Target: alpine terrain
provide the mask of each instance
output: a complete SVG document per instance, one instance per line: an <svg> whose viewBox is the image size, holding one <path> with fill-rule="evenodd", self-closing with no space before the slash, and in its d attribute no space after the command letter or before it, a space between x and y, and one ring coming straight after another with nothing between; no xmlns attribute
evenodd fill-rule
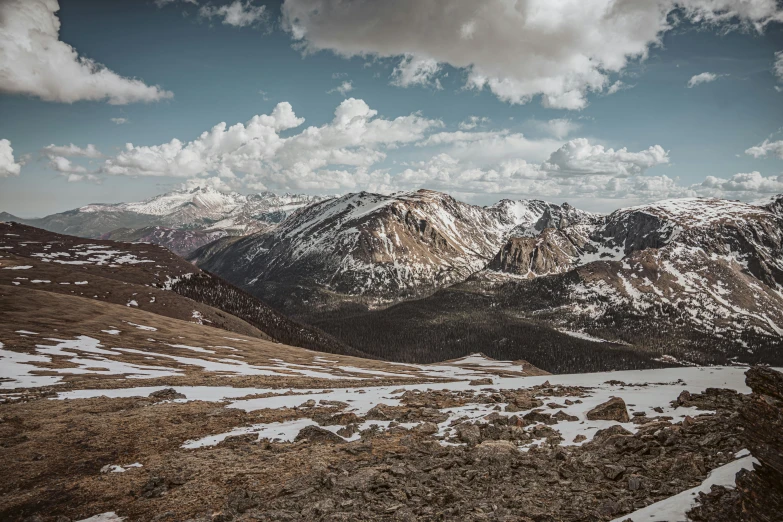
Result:
<svg viewBox="0 0 783 522"><path fill-rule="evenodd" d="M30 225L50 231L91 238L117 239L123 241L149 242L162 245L178 254L183 255L222 236L243 235L272 228L296 209L322 199L318 196L287 194L281 196L270 192L245 195L234 192L227 193L203 186L190 189L177 190L154 197L142 202L111 204L91 204L69 211L34 219L24 219L5 213L0 213L0 219Z"/></svg>
<svg viewBox="0 0 783 522"><path fill-rule="evenodd" d="M552 371L577 371L583 362L592 368L601 357L581 356L581 350L572 350L571 358L553 357L552 338L559 347L578 342L562 340L565 335L619 353L628 365L643 352L645 359L679 363L783 362L780 346L783 323L783 217L780 213L781 196L761 206L712 198L681 199L622 209L605 216L535 200L503 201L489 207L470 206L440 192L422 191L389 195L362 193L324 200L295 212L275 229L239 238L223 238L192 253L191 259L205 269L217 274L278 307L324 329L359 350L396 360L429 362L466 355L477 342L493 357L522 357Z"/></svg>

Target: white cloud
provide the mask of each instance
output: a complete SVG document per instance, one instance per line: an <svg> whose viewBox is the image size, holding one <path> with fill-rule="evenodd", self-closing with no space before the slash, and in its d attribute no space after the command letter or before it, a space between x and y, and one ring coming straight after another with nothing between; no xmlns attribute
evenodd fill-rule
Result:
<svg viewBox="0 0 783 522"><path fill-rule="evenodd" d="M169 176L191 178L215 173L221 178L253 188L333 190L366 187L385 176L381 173L371 173L368 168L387 157L384 148L420 141L428 130L441 125L439 121L426 119L417 114L390 119L381 118L362 100L350 98L338 105L332 122L318 127L310 126L289 137L281 137L280 132L301 126L305 119L297 117L287 102L279 103L270 115L255 116L245 124L240 123L230 126L220 123L194 140L186 143L176 139L160 145L142 146L127 144L124 151L106 160L101 170L104 174L139 176Z"/></svg>
<svg viewBox="0 0 783 522"><path fill-rule="evenodd" d="M88 172L86 168L82 166L74 164L66 158L61 156L52 156L49 163L50 167L59 172L71 174L84 174Z"/></svg>
<svg viewBox="0 0 783 522"><path fill-rule="evenodd" d="M235 0L233 3L221 6L205 5L200 8L199 15L205 18L211 18L215 17L222 18L222 24L238 27L244 27L257 24L266 20L267 15L265 5L254 6L252 0L248 0L244 2L241 0Z"/></svg>
<svg viewBox="0 0 783 522"><path fill-rule="evenodd" d="M616 80L607 90L607 95L611 95L616 93L622 90L632 89L636 85L629 85L620 80Z"/></svg>
<svg viewBox="0 0 783 522"><path fill-rule="evenodd" d="M49 101L71 103L82 100L107 101L115 106L136 102L151 102L173 97L172 93L157 86L149 86L139 79L122 77L99 63L78 54L74 48L59 40L60 21L55 13L60 9L57 0L2 0L0 7L0 93L34 96Z"/></svg>
<svg viewBox="0 0 783 522"><path fill-rule="evenodd" d="M775 53L774 73L778 80L779 81L783 82L783 51L779 51Z"/></svg>
<svg viewBox="0 0 783 522"><path fill-rule="evenodd" d="M353 86L352 81L343 81L340 85L326 92L329 94L336 92L340 93L342 96L346 96L348 92L353 91Z"/></svg>
<svg viewBox="0 0 783 522"><path fill-rule="evenodd" d="M408 87L416 85L433 87L438 90L442 89L441 83L436 76L440 70L440 66L436 60L429 58L423 58L410 54L403 57L392 73L392 84L402 87Z"/></svg>
<svg viewBox="0 0 783 522"><path fill-rule="evenodd" d="M59 146L52 144L47 146L42 149L43 153L50 157L57 156L95 158L100 158L102 155L98 149L92 144L88 144L85 148L80 148L72 143L65 146Z"/></svg>
<svg viewBox="0 0 783 522"><path fill-rule="evenodd" d="M128 123L129 120L126 118L121 117L117 117L115 118L110 118L110 120L114 123L118 125L122 125L123 124Z"/></svg>
<svg viewBox="0 0 783 522"><path fill-rule="evenodd" d="M0 139L0 178L4 177L17 176L20 174L23 163L15 160L10 140L5 139Z"/></svg>
<svg viewBox="0 0 783 522"><path fill-rule="evenodd" d="M463 121L458 124L458 128L463 131L471 130L479 126L484 125L490 122L489 117L470 116L467 120Z"/></svg>
<svg viewBox="0 0 783 522"><path fill-rule="evenodd" d="M748 148L745 153L756 158L764 157L769 154L777 157L783 159L783 140L775 141L770 141L769 139L765 139L761 144Z"/></svg>
<svg viewBox="0 0 783 522"><path fill-rule="evenodd" d="M668 153L659 145L651 146L646 150L638 152L630 152L625 148L616 150L599 145L591 145L587 139L581 138L571 140L562 147L553 153L544 165L545 169L554 175L565 176L601 175L621 177L628 177L641 174L651 167L669 162Z"/></svg>
<svg viewBox="0 0 783 522"><path fill-rule="evenodd" d="M757 170L749 173L738 173L728 179L719 178L712 176L708 176L702 184L693 187L702 195L709 195L719 197L729 197L733 199L753 199L763 195L783 193L783 175L777 176L764 177Z"/></svg>
<svg viewBox="0 0 783 522"><path fill-rule="evenodd" d="M534 122L535 127L541 132L545 133L559 139L563 139L574 132L581 128L580 124L569 119L564 119L552 119L545 122L538 121Z"/></svg>
<svg viewBox="0 0 783 522"><path fill-rule="evenodd" d="M699 74L692 76L687 83L687 88L692 88L701 84L713 82L720 76L713 73L708 72L704 72Z"/></svg>
<svg viewBox="0 0 783 522"><path fill-rule="evenodd" d="M585 0L577 2L556 2L549 0L455 0L447 3L434 0L400 0L396 2L325 0L285 0L283 7L283 25L306 53L328 49L343 57L359 56L401 59L392 76L392 83L405 87L423 84L437 86L445 63L465 71L467 87L479 89L488 88L500 99L513 103L526 103L540 94L543 106L578 110L586 106L588 93L612 90L612 76L621 73L631 61L646 59L651 47L660 44L662 37L679 19L698 24L719 25L723 31L741 24L761 32L770 22L783 20L783 13L774 0L647 0ZM678 16L669 16L676 10Z"/></svg>

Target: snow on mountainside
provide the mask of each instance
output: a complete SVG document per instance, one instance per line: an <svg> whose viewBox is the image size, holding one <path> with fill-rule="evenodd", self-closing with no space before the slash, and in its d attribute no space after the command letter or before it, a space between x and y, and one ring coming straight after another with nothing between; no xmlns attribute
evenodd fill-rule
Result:
<svg viewBox="0 0 783 522"><path fill-rule="evenodd" d="M246 234L265 229L271 224L278 223L293 211L323 198L318 196L296 195L287 194L280 196L270 192L257 194L245 195L234 192L224 193L209 187L198 187L190 190L179 190L156 196L143 202L127 203L112 205L88 205L78 210L83 213L124 211L142 215L158 217L163 225L178 228L193 228L209 230L219 229L226 230L239 234Z"/></svg>
<svg viewBox="0 0 783 522"><path fill-rule="evenodd" d="M142 202L111 204L90 204L77 209L36 219L21 219L6 213L3 220L19 222L54 232L94 238L114 233L119 237L145 236L151 227L192 231L203 231L216 237L223 235L242 235L270 229L297 209L324 198L317 196L265 193L245 195L234 192L224 193L208 187L199 187L189 190L178 190L157 196ZM179 253L185 253L182 240L187 234L153 234L147 239L138 239L166 246ZM205 243L196 241L195 248Z"/></svg>
<svg viewBox="0 0 783 522"><path fill-rule="evenodd" d="M487 264L515 227L533 228L547 213L560 215L562 207L538 201L502 201L492 207L481 207L459 202L447 194L426 190L388 195L373 194L364 192L322 201L300 210L269 233L252 236L232 243L219 252L200 259L200 265L248 288L265 282L315 285L342 294L389 298L411 296L430 291L436 287L461 281Z"/></svg>
<svg viewBox="0 0 783 522"><path fill-rule="evenodd" d="M779 339L783 332L783 218L772 212L783 198L763 207L744 203L708 198L690 198L665 201L618 210L593 227L569 226L562 230L548 229L535 238L511 238L483 275L489 281L502 281L504 272L510 277L525 276L529 278L563 272L562 281L567 290L564 299L566 305L558 309L559 320L566 326L579 322L588 325L612 324L620 316L634 315L650 324L660 320L707 335L734 340L752 353L760 338Z"/></svg>

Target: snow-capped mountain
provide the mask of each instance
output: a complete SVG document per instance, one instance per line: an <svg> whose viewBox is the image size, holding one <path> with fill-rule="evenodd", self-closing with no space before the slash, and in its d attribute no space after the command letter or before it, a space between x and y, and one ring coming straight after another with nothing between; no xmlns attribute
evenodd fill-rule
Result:
<svg viewBox="0 0 783 522"><path fill-rule="evenodd" d="M773 212L783 201L783 195L768 205L762 206L710 198L677 199L618 210L590 229L582 225L546 230L534 238L513 238L507 243L482 275L484 279L497 283L504 280L498 272L530 278L557 273L562 274L546 284L561 290L553 292L550 303L543 302L537 317L544 317L551 312L554 320L572 328L575 324L617 333L617 319L622 316L625 330L632 324L658 325L661 330L681 328L693 334L728 340L752 353L756 347L783 336L783 217Z"/></svg>
<svg viewBox="0 0 783 522"><path fill-rule="evenodd" d="M125 212L157 218L163 226L174 228L187 228L209 230L224 230L239 235L252 233L269 228L269 225L278 223L296 209L322 199L318 196L298 195L286 194L281 196L270 192L246 195L234 192L222 192L210 187L198 187L190 190L179 190L156 196L143 202L123 203L112 205L87 205L77 210L82 214L98 213Z"/></svg>
<svg viewBox="0 0 783 522"><path fill-rule="evenodd" d="M219 235L242 235L270 229L298 208L323 199L319 196L289 194L279 195L269 192L245 195L234 192L224 193L209 187L198 187L190 190L177 190L139 202L112 204L93 204L69 211L37 219L21 219L8 215L3 220L20 222L55 232L97 238L121 229L119 236L145 235L145 232L128 232L153 227L162 227L166 229L213 232ZM153 242L162 241L162 246L170 246L168 240L175 238L170 234L155 233L148 238ZM182 234L174 234L181 239Z"/></svg>
<svg viewBox="0 0 783 522"><path fill-rule="evenodd" d="M490 207L482 207L459 202L447 194L426 190L385 195L362 192L319 202L297 211L272 231L233 241L223 250L205 255L195 253L200 265L248 288L270 284L313 285L338 294L389 299L419 295L438 287L461 281L486 266L516 226L531 230L547 215L559 219L570 212L568 208L537 201L502 201Z"/></svg>

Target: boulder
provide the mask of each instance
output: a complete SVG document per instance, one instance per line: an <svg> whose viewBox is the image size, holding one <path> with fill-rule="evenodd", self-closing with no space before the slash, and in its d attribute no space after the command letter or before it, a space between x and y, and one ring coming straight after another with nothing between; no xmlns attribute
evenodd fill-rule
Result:
<svg viewBox="0 0 783 522"><path fill-rule="evenodd" d="M498 461L505 460L519 454L519 450L517 446L511 442L504 440L489 440L477 445L474 450L477 457L482 459Z"/></svg>
<svg viewBox="0 0 783 522"><path fill-rule="evenodd" d="M343 438L330 431L315 425L311 425L302 429L298 434L294 440L297 442L304 440L315 443L341 443L345 442Z"/></svg>
<svg viewBox="0 0 783 522"><path fill-rule="evenodd" d="M460 441L470 444L474 444L478 443L481 439L481 434L479 426L472 424L462 424L457 427L457 436Z"/></svg>
<svg viewBox="0 0 783 522"><path fill-rule="evenodd" d="M165 400L184 399L187 397L183 394L179 393L173 388L166 388L149 394L149 397L160 400Z"/></svg>
<svg viewBox="0 0 783 522"><path fill-rule="evenodd" d="M607 420L621 422L630 422L630 418L624 400L619 397L614 397L609 400L597 406L588 412L586 416L588 420Z"/></svg>

